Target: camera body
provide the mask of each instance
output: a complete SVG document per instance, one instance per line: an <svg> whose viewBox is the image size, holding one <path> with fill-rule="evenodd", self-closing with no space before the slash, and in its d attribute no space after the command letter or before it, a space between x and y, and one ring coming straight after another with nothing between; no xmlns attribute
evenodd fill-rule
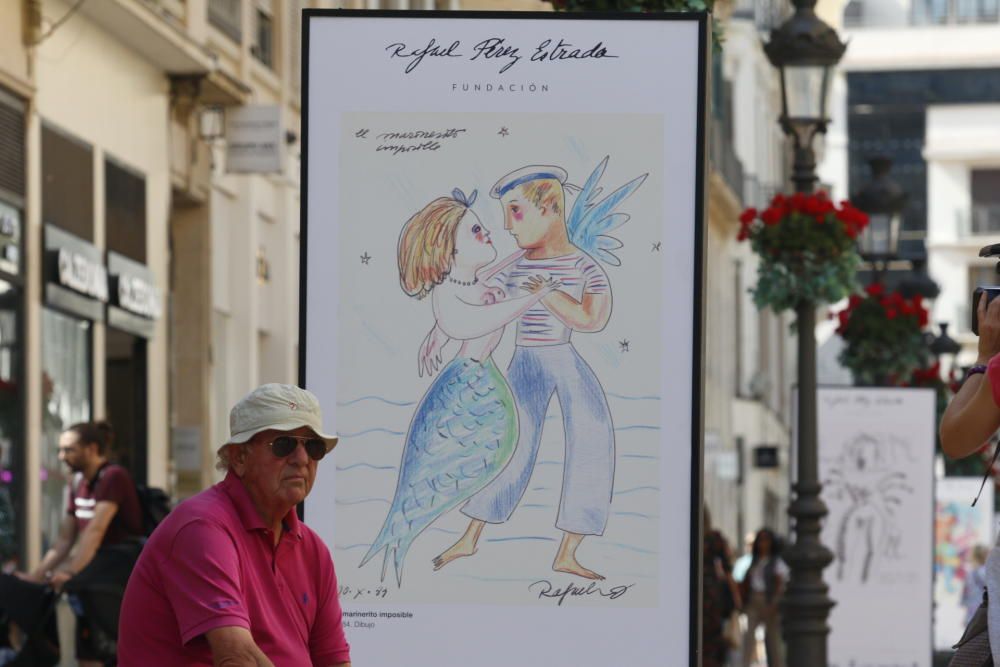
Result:
<svg viewBox="0 0 1000 667"><path fill-rule="evenodd" d="M987 305L996 297L1000 294L1000 286L977 286L973 293L972 302L972 330L974 334L979 335L978 318L978 310L980 299L987 298ZM980 257L1000 257L1000 244L994 244L980 249L979 254ZM996 269L997 273L1000 274L1000 262L998 262Z"/></svg>

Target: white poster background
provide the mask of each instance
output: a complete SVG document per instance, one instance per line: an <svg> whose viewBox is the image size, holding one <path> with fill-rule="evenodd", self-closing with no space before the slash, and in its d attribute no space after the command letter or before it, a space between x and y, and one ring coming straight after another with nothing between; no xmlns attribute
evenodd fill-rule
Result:
<svg viewBox="0 0 1000 667"><path fill-rule="evenodd" d="M308 15L307 141L305 380L323 404L328 428L337 428L343 442L323 466L305 508L306 520L332 546L353 660L359 664L507 665L513 662L554 665L685 665L690 663L692 404L698 134L699 50L704 28L700 20L590 20L373 17ZM526 164L556 164L568 170L569 182L581 185L605 156L610 158L602 183L608 192L645 172L648 180L620 207L633 218L614 234L624 242L621 267L604 267L614 288L614 313L604 332L573 335L573 343L604 384L616 429L615 495L606 534L586 538L577 555L609 578L596 584L550 569L561 532L553 527L562 456L558 408L553 400L534 476L522 504L507 524L487 526L477 554L434 573L429 560L455 539L468 520L455 510L439 519L416 539L406 559L403 584L380 579L381 559L358 567L391 501L408 419L431 380L416 375L417 348L434 321L429 302L407 298L399 288L395 254L401 225L424 204L457 188L480 195L473 207L504 257L514 246L488 190L501 175ZM561 40L582 48L601 43L614 58L531 61L539 44ZM474 45L498 38L520 49L520 57L474 57ZM423 139L400 139L401 133L463 131L437 141L437 149L418 148ZM461 44L448 55L393 58L431 44ZM510 356L513 324L493 357L503 370Z"/></svg>
<svg viewBox="0 0 1000 667"><path fill-rule="evenodd" d="M961 636L967 623L966 610L962 603L964 587L973 565L972 552L977 544L989 548L993 546L994 486L991 480L987 482L975 507L971 505L982 484L982 477L945 477L937 480L935 504L934 615L934 650L950 650Z"/></svg>
<svg viewBox="0 0 1000 667"><path fill-rule="evenodd" d="M932 390L876 388L820 388L818 395L818 430L822 497L829 511L823 526L822 542L835 553L834 562L823 572L835 605L830 616L829 667L850 667L854 665L878 665L888 667L931 667L931 633L933 466L935 446L935 398Z"/></svg>

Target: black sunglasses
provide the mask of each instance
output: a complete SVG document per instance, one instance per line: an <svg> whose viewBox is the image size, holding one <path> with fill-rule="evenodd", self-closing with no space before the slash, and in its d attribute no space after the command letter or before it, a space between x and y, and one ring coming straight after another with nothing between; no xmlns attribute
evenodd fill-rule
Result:
<svg viewBox="0 0 1000 667"><path fill-rule="evenodd" d="M299 442L302 442L308 456L315 461L321 460L327 454L327 446L324 439L300 436L290 436L286 435L277 437L267 444L271 449L273 455L278 458L283 458L287 457L293 453L297 447Z"/></svg>

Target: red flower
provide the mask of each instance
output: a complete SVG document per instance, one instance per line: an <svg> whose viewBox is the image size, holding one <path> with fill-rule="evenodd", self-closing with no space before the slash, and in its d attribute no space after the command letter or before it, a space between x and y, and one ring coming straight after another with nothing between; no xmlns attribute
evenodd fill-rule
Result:
<svg viewBox="0 0 1000 667"><path fill-rule="evenodd" d="M895 319L898 315L898 311L893 308L889 308L885 310L887 319L891 320Z"/></svg>
<svg viewBox="0 0 1000 667"><path fill-rule="evenodd" d="M872 283L865 288L866 293L870 296L881 296L884 292L884 286L879 283Z"/></svg>
<svg viewBox="0 0 1000 667"><path fill-rule="evenodd" d="M739 220L742 224L747 225L751 223L757 217L758 213L757 208L748 208L740 215Z"/></svg>
<svg viewBox="0 0 1000 667"><path fill-rule="evenodd" d="M737 240L741 242L747 240L749 237L749 226L742 226L737 236Z"/></svg>
<svg viewBox="0 0 1000 667"><path fill-rule="evenodd" d="M780 209L772 207L764 211L760 216L765 225L772 226L778 224L783 217Z"/></svg>

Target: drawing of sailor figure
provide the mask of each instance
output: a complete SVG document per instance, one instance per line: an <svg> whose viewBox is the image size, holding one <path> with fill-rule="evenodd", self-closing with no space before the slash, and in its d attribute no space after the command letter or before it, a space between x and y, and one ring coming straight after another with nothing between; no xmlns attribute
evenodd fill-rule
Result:
<svg viewBox="0 0 1000 667"><path fill-rule="evenodd" d="M623 244L606 234L628 221L629 216L614 209L643 183L647 175L639 176L598 202L601 188L597 186L609 160L605 158L588 178L567 219L564 190L568 187L566 171L556 166L528 166L509 173L496 183L490 193L502 205L505 229L514 237L520 250L494 271L494 279L507 296L537 291L543 283L560 285L517 317L516 347L506 374L516 404L520 432L515 451L506 467L460 509L471 521L463 537L434 560L435 570L458 558L473 555L485 523L506 523L523 497L536 462L546 414L554 394L560 404L565 438L565 454L560 503L555 526L564 532L552 568L593 580L605 577L579 563L575 553L586 535L603 535L610 511L615 465L615 445L612 418L600 380L572 344L572 334L598 332L606 327L612 311L612 289L597 259L619 266L620 260L612 253ZM446 339L437 328L426 338L420 361L433 367L435 355Z"/></svg>

